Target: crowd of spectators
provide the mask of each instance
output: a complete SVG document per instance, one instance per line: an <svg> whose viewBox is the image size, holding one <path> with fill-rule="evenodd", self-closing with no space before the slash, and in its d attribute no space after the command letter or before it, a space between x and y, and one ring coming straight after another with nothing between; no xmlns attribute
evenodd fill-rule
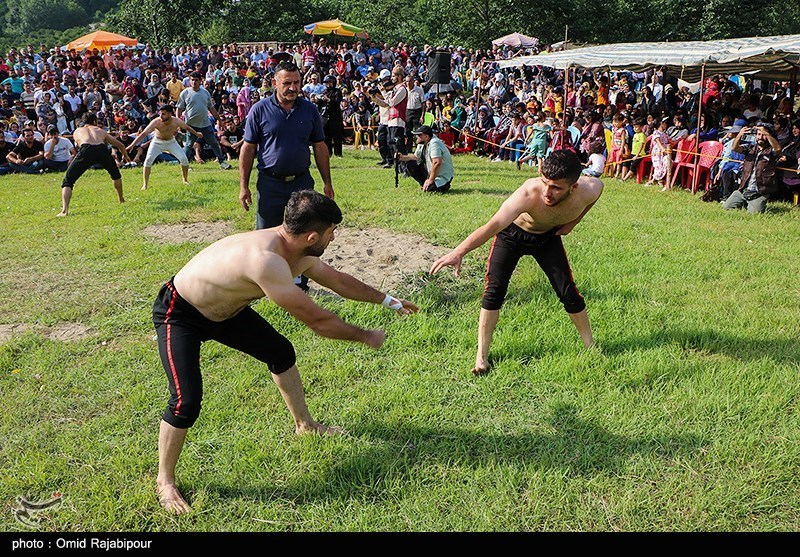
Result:
<svg viewBox="0 0 800 557"><path fill-rule="evenodd" d="M565 72L544 67L522 66L500 70L497 61L528 52L498 46L485 50L450 46L450 84L428 84L428 62L435 45L389 44L368 39L351 42L331 41L324 37L285 45L267 44L192 45L173 48L140 48L76 51L43 45L12 49L0 58L0 173L47 171L61 166L46 163L45 142L57 135L58 157L71 153L65 143L85 112L97 113L100 123L127 146L166 103L176 103L180 92L190 85L191 75L199 73L221 119L214 124L226 156L236 158L242 142L244 122L253 104L272 93L271 73L279 61L293 61L301 69L303 94L318 105L328 132L335 136L329 145L333 154L341 156L341 140L361 148L381 150L381 163L385 163L386 141L384 91L374 90L380 83L406 90L401 111L393 116L394 127L405 123L404 147L413 147L412 130L419 125L430 125L453 153L471 153L523 167L537 164L554 148L574 149L589 168L592 154L607 158L602 170L623 179L633 175L631 162L660 147L650 136L665 123L663 149L674 150L681 139L700 130L700 141L730 139L730 130L737 121L768 123L783 148L780 177L788 188L795 187L800 135L797 103L790 98L788 83L758 81L735 76L714 75L706 80L702 98L672 76L659 72ZM21 158L26 164L12 164L7 155L24 143L24 152L42 148L36 155ZM195 162L212 159L211 147L200 140L193 145ZM134 165L142 162L148 146L147 139L130 153ZM24 142L25 130L32 131L34 144ZM124 159L115 153L121 167Z"/></svg>

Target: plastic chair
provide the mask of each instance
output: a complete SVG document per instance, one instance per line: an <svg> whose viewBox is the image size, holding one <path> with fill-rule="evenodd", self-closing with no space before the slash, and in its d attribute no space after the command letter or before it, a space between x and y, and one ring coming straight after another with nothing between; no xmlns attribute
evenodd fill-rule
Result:
<svg viewBox="0 0 800 557"><path fill-rule="evenodd" d="M652 140L652 135L646 138L644 149L645 154L640 161L637 169L636 180L637 183L642 183L646 176L648 179L652 170L652 157L650 153L650 148Z"/></svg>
<svg viewBox="0 0 800 557"><path fill-rule="evenodd" d="M694 187L694 183L693 168L689 173L689 179L691 184L693 184L693 194L699 189L707 190L710 184L710 170L720 156L724 148L723 144L718 141L706 141L699 144L699 157L697 171L697 188Z"/></svg>
<svg viewBox="0 0 800 557"><path fill-rule="evenodd" d="M687 136L679 141L676 148L675 158L671 169L672 177L670 184L670 188L674 187L679 178L684 178L683 174L689 174L694 167L696 154L695 152L696 142L696 136ZM680 181L682 188L684 182Z"/></svg>

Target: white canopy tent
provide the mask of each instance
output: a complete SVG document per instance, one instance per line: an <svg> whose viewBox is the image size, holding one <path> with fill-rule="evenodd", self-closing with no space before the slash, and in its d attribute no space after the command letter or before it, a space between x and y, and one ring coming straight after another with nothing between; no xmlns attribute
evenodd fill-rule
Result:
<svg viewBox="0 0 800 557"><path fill-rule="evenodd" d="M572 68L624 70L640 72L655 68L664 68L666 72L687 82L701 82L698 94L703 95L703 79L706 74L747 74L764 79L791 80L791 94L794 98L800 60L800 35L742 38L708 41L665 42L649 43L624 43L595 46L558 52L519 57L497 62L501 68L525 66L542 66L565 70ZM699 157L695 157L695 168L692 192L697 192L697 166ZM698 119L702 105L698 102ZM699 126L696 139L699 145Z"/></svg>
<svg viewBox="0 0 800 557"><path fill-rule="evenodd" d="M609 44L515 58L498 62L501 68L529 65L552 67L559 69L577 68L607 68L640 72L657 67L666 67L667 72L689 82L698 82L704 66L705 73L717 73L734 74L750 73L762 79L789 79L800 67L800 35L742 38L708 41L701 41Z"/></svg>

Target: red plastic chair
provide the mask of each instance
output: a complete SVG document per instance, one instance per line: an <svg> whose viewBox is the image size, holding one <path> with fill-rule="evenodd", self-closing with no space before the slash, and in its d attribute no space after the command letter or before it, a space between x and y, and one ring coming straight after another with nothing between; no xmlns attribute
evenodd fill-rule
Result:
<svg viewBox="0 0 800 557"><path fill-rule="evenodd" d="M646 138L644 150L646 154L640 161L637 169L636 180L637 183L642 183L646 176L648 179L652 170L652 158L650 152L650 147L652 139L652 135Z"/></svg>
<svg viewBox="0 0 800 557"><path fill-rule="evenodd" d="M697 182L697 188L693 188L693 193L700 189L707 190L710 184L710 170L720 156L724 148L723 144L718 141L706 141L699 144L699 157L697 173L698 173ZM690 183L694 186L693 169L689 174Z"/></svg>
<svg viewBox="0 0 800 557"><path fill-rule="evenodd" d="M696 140L696 136L692 135L684 138L679 141L676 147L676 151L674 160L671 171L672 177L670 184L671 189L681 177L680 185L685 188L683 180L685 174L690 174L694 167L696 154L695 155Z"/></svg>

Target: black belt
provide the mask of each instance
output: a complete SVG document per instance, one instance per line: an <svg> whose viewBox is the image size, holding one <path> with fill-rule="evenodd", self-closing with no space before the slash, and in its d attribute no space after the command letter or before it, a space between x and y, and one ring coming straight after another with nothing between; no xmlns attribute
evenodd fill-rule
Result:
<svg viewBox="0 0 800 557"><path fill-rule="evenodd" d="M307 170L296 174L292 174L288 175L284 174L280 174L267 170L260 170L258 171L274 179L286 182L290 182L300 177L304 176L309 173Z"/></svg>

